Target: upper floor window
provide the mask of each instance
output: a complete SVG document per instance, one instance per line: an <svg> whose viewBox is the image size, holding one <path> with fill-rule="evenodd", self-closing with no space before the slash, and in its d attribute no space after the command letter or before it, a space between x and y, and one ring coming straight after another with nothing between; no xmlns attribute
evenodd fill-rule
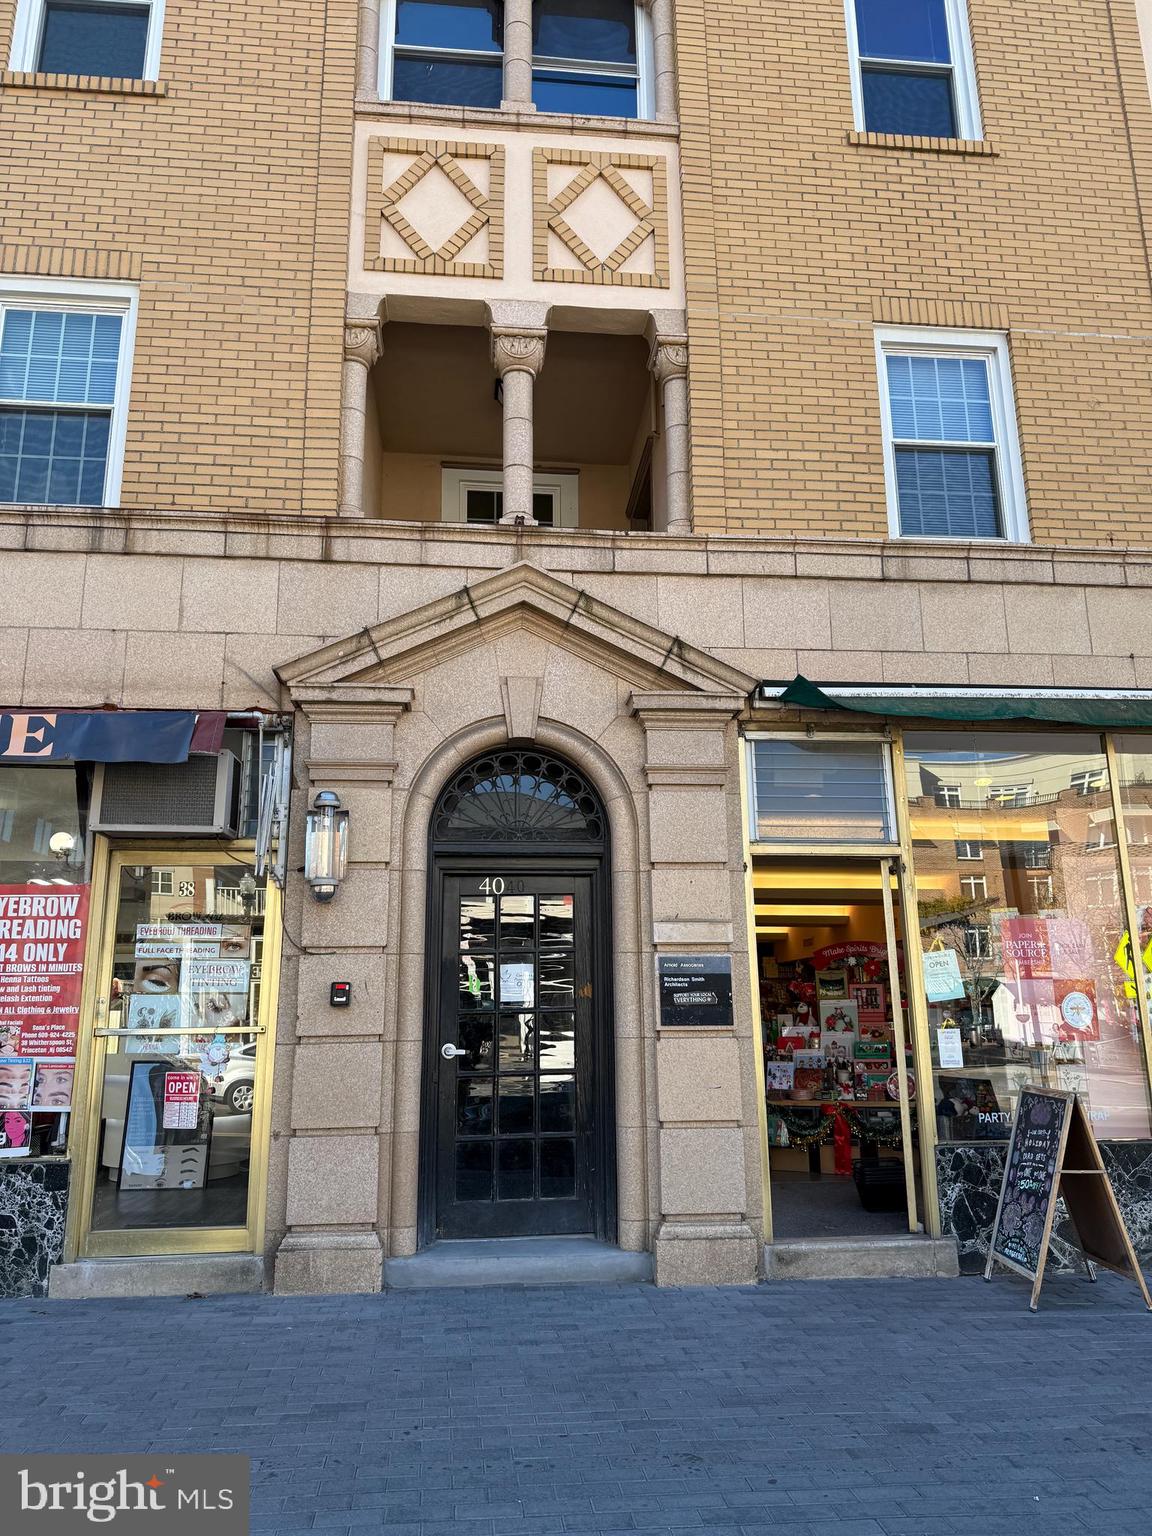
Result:
<svg viewBox="0 0 1152 1536"><path fill-rule="evenodd" d="M641 54L644 37L643 9L631 0L537 0L533 7L533 101L539 110L558 113L634 118L649 115L641 97Z"/></svg>
<svg viewBox="0 0 1152 1536"><path fill-rule="evenodd" d="M14 70L127 79L158 79L164 0L19 0L11 53L11 66Z"/></svg>
<svg viewBox="0 0 1152 1536"><path fill-rule="evenodd" d="M443 468L442 473L442 516L445 521L465 523L476 526L493 526L499 523L503 513L502 472L497 469L467 469ZM534 476L533 495L533 517L537 524L547 527L577 527L579 522L579 475L574 473L538 474Z"/></svg>
<svg viewBox="0 0 1152 1536"><path fill-rule="evenodd" d="M931 137L977 139L982 135L967 14L967 0L847 0L848 30L852 54L854 108L857 128L869 131Z"/></svg>
<svg viewBox="0 0 1152 1536"><path fill-rule="evenodd" d="M1025 542L1029 534L1006 337L989 334L903 328L877 332L890 524L892 536L950 539L1000 539Z"/></svg>
<svg viewBox="0 0 1152 1536"><path fill-rule="evenodd" d="M646 10L634 0L537 0L532 9L532 103L543 112L630 118L649 115L650 39ZM505 7L501 0L382 0L381 96L399 101L498 109L504 98Z"/></svg>
<svg viewBox="0 0 1152 1536"><path fill-rule="evenodd" d="M504 8L502 0L394 0L391 58L391 98L422 103L499 108L503 92L503 50Z"/></svg>
<svg viewBox="0 0 1152 1536"><path fill-rule="evenodd" d="M126 420L134 292L120 284L96 285L83 289L32 280L7 279L0 291L0 503L81 506L115 505L118 499Z"/></svg>

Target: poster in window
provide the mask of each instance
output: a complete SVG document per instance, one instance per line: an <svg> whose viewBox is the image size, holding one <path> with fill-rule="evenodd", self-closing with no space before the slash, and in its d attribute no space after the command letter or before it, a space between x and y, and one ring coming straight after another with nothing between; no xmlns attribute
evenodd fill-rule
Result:
<svg viewBox="0 0 1152 1536"><path fill-rule="evenodd" d="M29 1156L31 1148L31 1133L32 1123L31 1112L26 1110L0 1110L0 1158Z"/></svg>
<svg viewBox="0 0 1152 1536"><path fill-rule="evenodd" d="M36 1063L32 1102L32 1108L61 1112L71 1110L75 1071L75 1062L71 1060L41 1060Z"/></svg>
<svg viewBox="0 0 1152 1536"><path fill-rule="evenodd" d="M18 1055L75 1058L87 927L89 894L87 886L49 891L30 885L0 885L0 1050Z"/></svg>
<svg viewBox="0 0 1152 1536"><path fill-rule="evenodd" d="M198 1115L193 1127L176 1129L164 1127L165 1080L173 1069L168 1061L134 1061L131 1066L119 1164L119 1184L120 1190L203 1189L207 1176L211 1123L209 1100L206 1092L198 1094ZM199 1072L189 1074L200 1083Z"/></svg>

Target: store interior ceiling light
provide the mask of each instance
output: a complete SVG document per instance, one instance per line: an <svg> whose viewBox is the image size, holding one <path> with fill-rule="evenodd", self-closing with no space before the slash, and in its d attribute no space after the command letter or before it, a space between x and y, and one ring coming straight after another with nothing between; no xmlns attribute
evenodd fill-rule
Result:
<svg viewBox="0 0 1152 1536"><path fill-rule="evenodd" d="M795 902L787 904L756 905L755 911L757 916L778 919L793 918L803 921L808 921L815 918L847 921L852 915L853 907L841 905L813 904Z"/></svg>

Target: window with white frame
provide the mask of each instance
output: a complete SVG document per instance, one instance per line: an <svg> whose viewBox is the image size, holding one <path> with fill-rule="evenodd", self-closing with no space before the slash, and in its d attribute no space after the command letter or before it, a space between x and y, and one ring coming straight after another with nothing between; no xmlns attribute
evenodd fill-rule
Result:
<svg viewBox="0 0 1152 1536"><path fill-rule="evenodd" d="M158 79L165 0L19 0L9 65L14 70L123 79Z"/></svg>
<svg viewBox="0 0 1152 1536"><path fill-rule="evenodd" d="M963 861L978 861L983 860L984 856L983 846L981 842L970 840L957 840L955 845L956 859Z"/></svg>
<svg viewBox="0 0 1152 1536"><path fill-rule="evenodd" d="M959 883L962 896L971 903L986 900L988 895L987 878L982 876L963 876Z"/></svg>
<svg viewBox="0 0 1152 1536"><path fill-rule="evenodd" d="M992 954L991 931L987 926L979 925L965 927L964 934L964 944L966 956L972 960L981 960L990 958Z"/></svg>
<svg viewBox="0 0 1152 1536"><path fill-rule="evenodd" d="M852 63L852 86L855 126L861 131L971 140L981 139L982 132L966 0L846 0L847 25Z"/></svg>
<svg viewBox="0 0 1152 1536"><path fill-rule="evenodd" d="M1070 787L1078 796L1085 796L1106 791L1108 783L1107 769L1099 770L1086 770L1074 773L1070 778Z"/></svg>
<svg viewBox="0 0 1152 1536"><path fill-rule="evenodd" d="M533 7L533 104L543 112L633 118L651 116L651 30L646 8L632 0L537 0ZM380 92L383 99L497 109L503 100L504 0L381 0Z"/></svg>
<svg viewBox="0 0 1152 1536"><path fill-rule="evenodd" d="M1032 804L1033 786L1029 784L1006 784L989 787L988 801L1002 808L1021 808Z"/></svg>
<svg viewBox="0 0 1152 1536"><path fill-rule="evenodd" d="M10 278L0 282L0 502L41 505L115 505L118 501L126 422L136 290L122 284L75 285Z"/></svg>
<svg viewBox="0 0 1152 1536"><path fill-rule="evenodd" d="M877 342L891 535L932 539L990 539L1024 542L1029 538L1026 503L1006 337L997 334L896 328L877 331Z"/></svg>
<svg viewBox="0 0 1152 1536"><path fill-rule="evenodd" d="M957 808L961 807L962 793L961 786L953 785L937 784L934 795L936 805L945 808Z"/></svg>
<svg viewBox="0 0 1152 1536"><path fill-rule="evenodd" d="M156 895L174 895L174 871L170 868L153 867L151 874L151 885L152 893Z"/></svg>
<svg viewBox="0 0 1152 1536"><path fill-rule="evenodd" d="M444 468L442 472L442 520L481 526L497 525L503 515L502 472L497 469ZM533 486L533 518L541 526L575 528L579 520L579 477L577 473L536 474Z"/></svg>
<svg viewBox="0 0 1152 1536"><path fill-rule="evenodd" d="M647 11L632 0L535 0L533 7L533 102L539 110L556 113L632 118L651 116L645 90L652 71L645 67L648 42Z"/></svg>
<svg viewBox="0 0 1152 1536"><path fill-rule="evenodd" d="M433 104L499 108L503 94L504 5L501 0L383 0L381 15L381 96L397 100Z"/></svg>

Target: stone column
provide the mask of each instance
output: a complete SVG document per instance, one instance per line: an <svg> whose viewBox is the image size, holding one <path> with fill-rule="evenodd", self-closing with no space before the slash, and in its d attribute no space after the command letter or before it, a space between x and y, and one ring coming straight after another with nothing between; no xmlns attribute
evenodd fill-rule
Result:
<svg viewBox="0 0 1152 1536"><path fill-rule="evenodd" d="M677 98L675 64L675 46L673 0L644 0L651 19L654 71L654 100L656 120L663 122L675 122L677 118Z"/></svg>
<svg viewBox="0 0 1152 1536"><path fill-rule="evenodd" d="M374 100L379 100L379 56L381 19L380 10L380 0L359 0L359 36L357 78L357 96Z"/></svg>
<svg viewBox="0 0 1152 1536"><path fill-rule="evenodd" d="M381 336L379 323L371 320L345 321L340 444L340 487L339 512L341 516L363 518L365 514L363 491L368 374L380 356Z"/></svg>
<svg viewBox="0 0 1152 1536"><path fill-rule="evenodd" d="M491 329L493 363L503 388L503 523L535 526L533 510L534 454L533 445L533 400L535 379L543 365L548 331L542 328L521 329L494 325Z"/></svg>
<svg viewBox="0 0 1152 1536"><path fill-rule="evenodd" d="M294 809L299 822L318 789L334 789L349 812L348 874L330 903L320 904L304 891L298 872L288 878L299 927L298 981L294 1038L280 1039L277 1049L290 1057L276 1081L290 1084L290 1103L274 1103L276 1135L287 1139L285 1207L286 1230L275 1256L274 1287L278 1293L378 1292L389 1224L389 1157L393 1127L389 1082L391 1067L386 1008L392 856L392 787L396 769L395 729L414 697L410 688L386 685L304 684L290 690L297 712ZM351 982L351 1006L339 1009L329 1007L330 985L335 979ZM281 1035L290 1033L282 1010Z"/></svg>
<svg viewBox="0 0 1152 1536"><path fill-rule="evenodd" d="M656 1281L662 1285L754 1283L759 1269L761 1206L759 1122L752 1011L744 884L737 720L747 701L740 692L633 693L630 709L643 725L651 870L652 947L657 955L720 955L732 962L733 1025L698 1029L658 1026L656 1048L659 1190L658 1224L654 1245ZM703 581L699 601L708 601Z"/></svg>
<svg viewBox="0 0 1152 1536"><path fill-rule="evenodd" d="M505 0L504 61L503 98L501 105L504 109L519 111L535 111L532 96L532 61L533 55L532 0Z"/></svg>
<svg viewBox="0 0 1152 1536"><path fill-rule="evenodd" d="M687 376L688 358L687 337L657 335L652 342L649 366L656 379L663 426L666 468L666 532L678 534L692 533L690 489L688 390Z"/></svg>

